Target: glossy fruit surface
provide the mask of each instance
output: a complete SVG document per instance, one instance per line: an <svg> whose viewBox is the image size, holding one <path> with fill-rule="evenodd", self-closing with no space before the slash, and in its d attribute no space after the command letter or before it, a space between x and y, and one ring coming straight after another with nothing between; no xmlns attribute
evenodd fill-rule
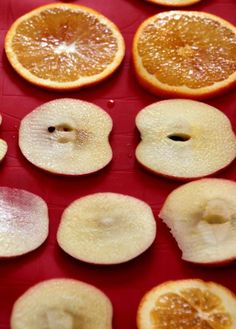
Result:
<svg viewBox="0 0 236 329"><path fill-rule="evenodd" d="M99 13L87 7L70 4L59 3L42 6L17 19L11 27L7 34L5 42L5 48L7 56L12 66L20 75L33 84L50 89L63 90L77 89L81 87L90 85L101 81L113 73L122 61L124 54L124 41L117 27L105 17Z"/></svg>

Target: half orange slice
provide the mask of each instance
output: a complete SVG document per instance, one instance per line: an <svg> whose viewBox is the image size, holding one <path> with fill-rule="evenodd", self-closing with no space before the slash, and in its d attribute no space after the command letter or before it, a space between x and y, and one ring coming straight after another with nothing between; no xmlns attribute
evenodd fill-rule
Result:
<svg viewBox="0 0 236 329"><path fill-rule="evenodd" d="M137 77L141 84L150 91L158 95L169 96L179 96L188 98L201 99L207 98L220 93L232 87L236 84L236 28L228 22L216 16L204 12L184 11L168 11L156 15L143 22L136 32L133 43L133 55L134 65Z"/></svg>
<svg viewBox="0 0 236 329"><path fill-rule="evenodd" d="M40 7L19 18L15 21L6 35L5 44L5 48L7 56L12 66L23 78L36 85L50 89L59 90L67 90L76 89L94 84L103 80L112 74L120 64L124 56L125 48L123 38L116 25L99 13L89 8L83 6L61 3L57 3Z"/></svg>
<svg viewBox="0 0 236 329"><path fill-rule="evenodd" d="M172 281L164 283L154 288L144 296L139 306L137 317L137 321L138 329L186 329L234 329L236 326L236 296L228 289L218 284L211 282L206 282L196 279L192 280L186 280Z"/></svg>

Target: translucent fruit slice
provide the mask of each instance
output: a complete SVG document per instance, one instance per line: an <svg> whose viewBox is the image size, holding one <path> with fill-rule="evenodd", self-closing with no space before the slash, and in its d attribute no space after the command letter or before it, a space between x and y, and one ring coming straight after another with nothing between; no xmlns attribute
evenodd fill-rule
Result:
<svg viewBox="0 0 236 329"><path fill-rule="evenodd" d="M151 209L147 204L140 200L130 196L113 193L98 193L89 195L75 201L64 211L58 231L57 236L58 243L63 250L72 256L83 261L96 264L115 264L125 262L141 254L153 243L156 233L156 223Z"/></svg>
<svg viewBox="0 0 236 329"><path fill-rule="evenodd" d="M179 7L191 5L195 4L202 0L146 0L146 1L154 3L160 5L166 6Z"/></svg>
<svg viewBox="0 0 236 329"><path fill-rule="evenodd" d="M218 17L204 12L169 11L160 13L144 21L138 29L135 35L133 43L133 57L136 74L138 79L142 85L152 92L158 95L183 97L188 98L202 99L213 96L220 93L236 84L236 28L228 22Z"/></svg>
<svg viewBox="0 0 236 329"><path fill-rule="evenodd" d="M92 85L101 81L112 74L120 64L124 56L125 48L123 38L115 24L99 13L87 7L72 4L60 3L42 6L32 11L17 19L8 31L5 41L5 48L7 56L12 66L20 75L33 84L50 89L63 90L77 89L84 86Z"/></svg>
<svg viewBox="0 0 236 329"><path fill-rule="evenodd" d="M29 252L39 247L44 242L48 235L48 211L46 203L39 196L23 190L5 187L0 187L0 258L4 258L18 256Z"/></svg>
<svg viewBox="0 0 236 329"><path fill-rule="evenodd" d="M11 329L72 329L112 329L112 306L110 301L106 295L101 291L93 286L82 282L70 279L54 279L42 282L32 287L28 290L15 302L12 313L11 320Z"/></svg>
<svg viewBox="0 0 236 329"><path fill-rule="evenodd" d="M141 141L136 150L136 159L146 168L157 174L160 174L172 178L183 180L198 178L212 174L229 165L234 159L236 155L236 140L229 120L222 112L213 107L200 102L180 99L166 100L151 104L138 113L136 120L137 127L141 134Z"/></svg>
<svg viewBox="0 0 236 329"><path fill-rule="evenodd" d="M65 175L81 175L94 172L102 168L108 164L112 158L112 151L108 140L109 134L112 128L112 121L109 115L99 107L91 103L74 99L58 99L44 104L40 106L26 116L21 123L19 133L19 145L22 152L29 161L40 168L53 173Z"/></svg>
<svg viewBox="0 0 236 329"><path fill-rule="evenodd" d="M219 265L231 262L236 259L236 183L231 180L213 179L204 179L186 184L178 188L171 193L166 200L161 210L159 215L168 226L182 251L182 258L188 261L201 264L206 264Z"/></svg>
<svg viewBox="0 0 236 329"><path fill-rule="evenodd" d="M8 146L6 142L4 140L0 139L0 160L1 162L4 158L7 152ZM0 126L2 122L2 117L0 114Z"/></svg>
<svg viewBox="0 0 236 329"><path fill-rule="evenodd" d="M185 329L234 329L236 326L236 297L231 291L224 287L213 282L206 282L196 279L183 280L166 282L160 285L155 287L144 296L139 306L137 314L137 321L138 329L174 329L178 328Z"/></svg>

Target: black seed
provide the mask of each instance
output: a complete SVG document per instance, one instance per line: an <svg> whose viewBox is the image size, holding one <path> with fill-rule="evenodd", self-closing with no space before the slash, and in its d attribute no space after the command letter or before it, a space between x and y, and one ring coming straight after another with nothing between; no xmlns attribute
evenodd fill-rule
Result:
<svg viewBox="0 0 236 329"><path fill-rule="evenodd" d="M48 132L53 133L55 131L55 127L54 126L50 126L49 128L48 126Z"/></svg>

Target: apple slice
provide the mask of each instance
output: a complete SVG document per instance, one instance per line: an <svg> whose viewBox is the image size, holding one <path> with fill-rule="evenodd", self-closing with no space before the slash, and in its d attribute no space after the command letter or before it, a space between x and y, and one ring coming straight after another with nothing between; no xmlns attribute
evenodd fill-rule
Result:
<svg viewBox="0 0 236 329"><path fill-rule="evenodd" d="M203 177L214 173L229 165L234 159L236 155L236 140L229 120L222 112L213 107L200 102L188 100L177 99L161 101L148 106L138 113L136 120L136 124L141 134L141 141L136 150L136 158L144 167L155 173L176 179L185 180Z"/></svg>
<svg viewBox="0 0 236 329"><path fill-rule="evenodd" d="M40 106L26 116L21 123L19 133L19 146L24 156L33 164L40 168L55 174L68 175L80 175L87 174L98 171L108 164L112 158L112 151L108 141L108 137L112 127L112 121L109 115L103 110L94 104L79 100L73 99L58 99L44 104Z"/></svg>
<svg viewBox="0 0 236 329"><path fill-rule="evenodd" d="M48 235L48 211L47 206L43 199L32 193L23 190L5 187L0 187L0 242L0 258L4 258L18 256L29 252L39 247L44 242Z"/></svg>
<svg viewBox="0 0 236 329"><path fill-rule="evenodd" d="M6 142L4 140L0 139L0 163L3 160L7 152L8 146ZM2 117L0 114L0 126L2 122Z"/></svg>
<svg viewBox="0 0 236 329"><path fill-rule="evenodd" d="M76 280L68 279L52 279L40 283L32 287L27 291L15 302L12 313L11 320L11 329L86 329L112 329L112 304L106 295L101 291L93 286Z"/></svg>
<svg viewBox="0 0 236 329"><path fill-rule="evenodd" d="M236 183L232 181L221 179L208 178L188 183L176 189L169 195L162 208L159 215L168 226L182 251L182 258L190 262L208 265L222 265L230 262L236 259Z"/></svg>
<svg viewBox="0 0 236 329"><path fill-rule="evenodd" d="M144 252L154 241L156 233L156 223L151 208L144 202L131 196L113 193L98 193L89 195L75 201L65 209L58 229L57 238L60 247L71 256L83 261L96 264L113 264L122 263L130 260Z"/></svg>
<svg viewBox="0 0 236 329"><path fill-rule="evenodd" d="M236 297L229 289L214 282L207 282L197 279L188 279L186 280L181 280L165 282L155 287L145 294L140 303L137 314L137 325L138 329L214 329L236 329Z"/></svg>

